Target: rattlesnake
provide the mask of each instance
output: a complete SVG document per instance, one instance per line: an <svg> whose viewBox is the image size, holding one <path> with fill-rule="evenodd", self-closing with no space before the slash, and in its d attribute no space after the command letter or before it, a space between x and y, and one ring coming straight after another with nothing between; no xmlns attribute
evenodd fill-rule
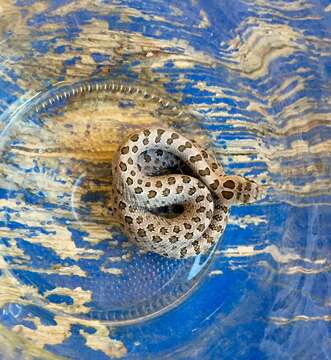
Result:
<svg viewBox="0 0 331 360"><path fill-rule="evenodd" d="M186 258L207 252L212 245L219 239L225 228L228 221L230 204L252 203L259 198L261 193L259 186L254 182L243 177L235 175L225 175L222 166L218 163L213 155L179 133L170 129L156 128L148 128L131 133L120 147L114 158L112 169L113 179L114 214L131 240L144 250L158 253L163 256L174 258ZM161 216L157 213L158 209L173 207L175 205L181 206L182 211L175 216Z"/></svg>

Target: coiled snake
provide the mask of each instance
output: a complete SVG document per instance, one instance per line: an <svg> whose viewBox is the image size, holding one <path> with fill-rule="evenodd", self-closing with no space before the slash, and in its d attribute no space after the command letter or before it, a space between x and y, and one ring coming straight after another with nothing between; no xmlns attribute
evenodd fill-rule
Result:
<svg viewBox="0 0 331 360"><path fill-rule="evenodd" d="M155 252L163 256L174 258L186 258L207 252L212 245L217 241L224 231L228 221L229 207L233 204L252 203L260 197L260 188L256 183L243 177L235 175L225 175L222 166L218 164L214 156L177 132L170 129L156 128L150 128L137 131L131 134L120 147L114 159L112 168L113 180L114 213L131 240L144 250ZM181 206L182 211L175 216L161 216L157 213L157 209L171 207L175 205Z"/></svg>

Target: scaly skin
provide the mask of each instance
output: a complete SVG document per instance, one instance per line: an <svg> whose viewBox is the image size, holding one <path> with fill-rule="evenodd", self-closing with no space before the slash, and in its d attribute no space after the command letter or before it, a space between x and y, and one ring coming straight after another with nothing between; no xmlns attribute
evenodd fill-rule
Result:
<svg viewBox="0 0 331 360"><path fill-rule="evenodd" d="M163 256L174 258L186 258L207 252L212 245L217 241L224 231L228 220L229 208L232 204L244 204L256 201L260 195L259 186L254 182L243 177L235 175L225 175L223 169L217 162L213 155L178 133L170 129L152 128L137 131L131 134L120 147L113 163L113 171L114 183L113 189L115 214L118 218L129 238L145 250L155 252ZM183 212L172 218L160 216L150 210L177 204L183 205ZM187 167L191 175L177 174L167 174L167 169Z"/></svg>

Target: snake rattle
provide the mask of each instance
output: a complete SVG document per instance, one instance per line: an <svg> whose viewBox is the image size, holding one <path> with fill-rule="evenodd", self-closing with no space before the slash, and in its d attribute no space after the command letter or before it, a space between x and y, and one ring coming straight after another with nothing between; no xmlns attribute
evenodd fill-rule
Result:
<svg viewBox="0 0 331 360"><path fill-rule="evenodd" d="M177 132L170 129L154 128L137 131L131 134L120 147L114 159L112 167L113 179L114 214L131 240L144 250L154 252L167 257L181 259L190 257L205 253L222 235L228 222L229 208L232 204L244 204L256 201L260 196L260 188L256 183L241 176L225 174L221 165L217 163L214 156ZM179 204L184 210L175 217L159 216L154 210ZM187 174L179 173L178 169L188 169ZM172 169L177 169L177 173L172 173Z"/></svg>

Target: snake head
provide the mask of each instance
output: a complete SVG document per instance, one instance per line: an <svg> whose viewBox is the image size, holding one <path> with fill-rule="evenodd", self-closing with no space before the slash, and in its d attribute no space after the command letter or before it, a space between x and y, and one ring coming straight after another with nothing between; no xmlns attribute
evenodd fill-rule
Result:
<svg viewBox="0 0 331 360"><path fill-rule="evenodd" d="M221 182L220 193L222 201L224 205L229 206L233 204L246 204L253 203L263 198L265 194L261 186L255 182L251 180L241 176L235 175L225 175L221 177Z"/></svg>

